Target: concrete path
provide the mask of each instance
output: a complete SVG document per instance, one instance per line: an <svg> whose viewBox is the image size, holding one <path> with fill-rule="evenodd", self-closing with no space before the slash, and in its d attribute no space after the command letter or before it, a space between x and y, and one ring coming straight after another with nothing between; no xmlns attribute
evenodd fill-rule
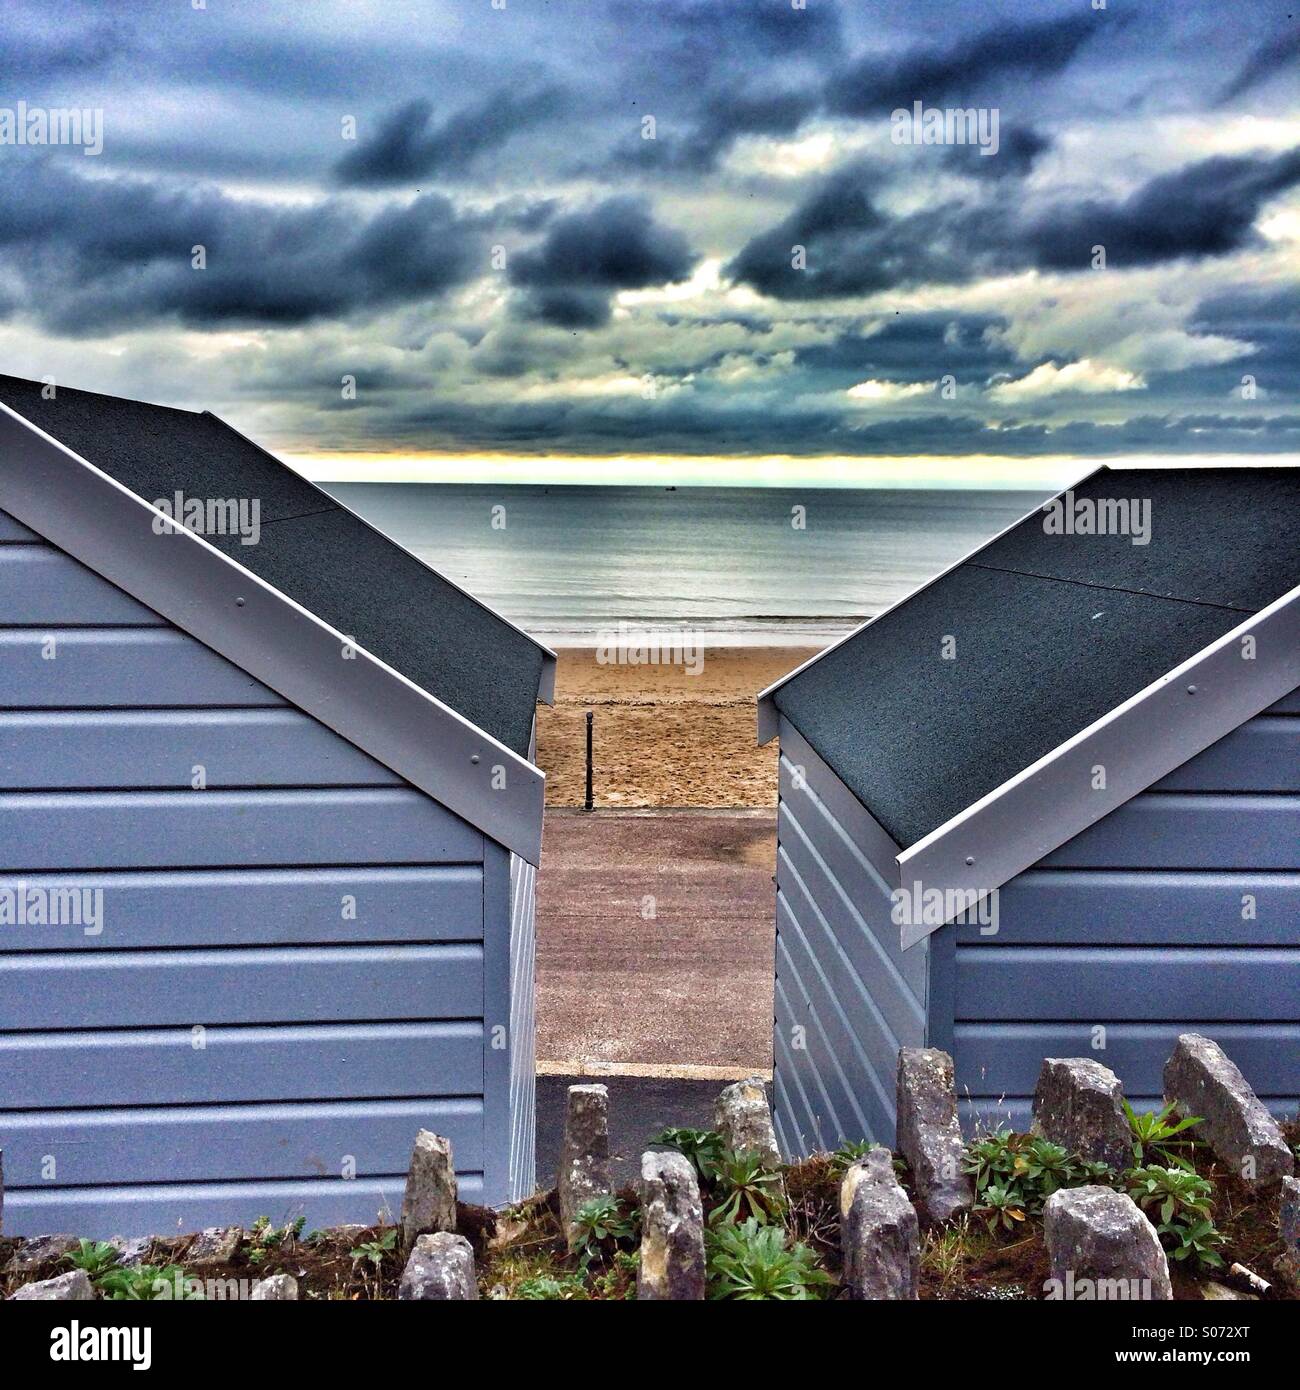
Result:
<svg viewBox="0 0 1300 1390"><path fill-rule="evenodd" d="M611 1075L691 1079L720 1084L757 1072L770 1073L773 986L775 815L772 811L599 809L592 813L556 809L546 812L542 865L537 887L538 1072L601 1079Z"/></svg>

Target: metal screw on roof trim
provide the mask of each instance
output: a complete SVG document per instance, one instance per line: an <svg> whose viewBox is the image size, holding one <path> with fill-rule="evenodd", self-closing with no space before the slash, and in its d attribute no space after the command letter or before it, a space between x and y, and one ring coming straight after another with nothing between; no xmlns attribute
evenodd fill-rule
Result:
<svg viewBox="0 0 1300 1390"><path fill-rule="evenodd" d="M237 606L244 606L245 601L243 597L237 597L235 601Z"/></svg>
<svg viewBox="0 0 1300 1390"><path fill-rule="evenodd" d="M1196 694L1198 687L1194 684L1192 684L1187 687L1187 694Z"/></svg>
<svg viewBox="0 0 1300 1390"><path fill-rule="evenodd" d="M964 863L968 866L973 866L975 862L975 858L972 856L967 856Z"/></svg>
<svg viewBox="0 0 1300 1390"><path fill-rule="evenodd" d="M474 765L478 765L480 761L480 757L477 753L471 756L471 763Z"/></svg>

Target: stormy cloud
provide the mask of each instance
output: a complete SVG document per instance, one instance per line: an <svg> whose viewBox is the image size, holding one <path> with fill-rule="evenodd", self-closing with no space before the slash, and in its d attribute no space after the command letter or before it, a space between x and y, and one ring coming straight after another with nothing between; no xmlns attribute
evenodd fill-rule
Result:
<svg viewBox="0 0 1300 1390"><path fill-rule="evenodd" d="M1152 179L1122 199L1063 199L1039 211L1009 204L1000 190L990 201L949 201L896 217L881 210L875 195L889 180L880 167L864 164L840 170L822 182L790 216L749 242L728 268L731 274L765 293L781 299L826 299L911 287L925 282L964 283L978 276L1031 269L1085 272L1093 267L1100 246L1107 266L1143 266L1192 258L1223 256L1257 241L1256 221L1266 202L1300 184L1299 149L1276 155L1215 156ZM1032 139L1012 160L1032 163L1043 148ZM968 164L979 164L979 155L962 149Z"/></svg>
<svg viewBox="0 0 1300 1390"><path fill-rule="evenodd" d="M436 175L465 176L474 160L499 147L523 129L554 116L563 108L563 94L556 88L527 92L499 92L437 121L430 101L421 97L399 106L381 121L373 136L361 142L335 163L335 175L343 184L381 186L402 184Z"/></svg>
<svg viewBox="0 0 1300 1390"><path fill-rule="evenodd" d="M1056 206L1027 220L1022 241L1037 266L1071 270L1087 263L1093 245L1105 246L1107 258L1121 264L1142 265L1188 257L1222 256L1250 243L1255 237L1255 224L1264 203L1300 183L1300 148L1274 156L1214 156L1150 180L1127 198L1110 202L1094 199Z"/></svg>
<svg viewBox="0 0 1300 1390"><path fill-rule="evenodd" d="M1098 23L1095 12L999 24L947 44L912 47L897 55L867 54L830 79L825 92L828 109L843 115L864 116L910 106L915 99L934 104L950 98L969 96L987 101L1026 79L1053 74L1068 66L1088 41L1106 33Z"/></svg>
<svg viewBox="0 0 1300 1390"><path fill-rule="evenodd" d="M506 7L435 0L412 11L331 0L295 7L7 0L3 106L103 108L104 153L0 145L0 370L225 412L260 439L293 450L702 454L1097 454L1295 451L1300 425L1300 114L1295 23L1270 0L1236 0L1230 22L1211 0L1099 9L1071 0L856 5L834 0L562 0ZM974 107L999 114L997 155L963 144L895 145L890 114L917 101L940 111ZM340 376L356 378L356 399L340 399Z"/></svg>
<svg viewBox="0 0 1300 1390"><path fill-rule="evenodd" d="M658 222L644 200L618 196L590 208L569 212L552 221L540 243L514 255L509 262L510 282L525 291L521 302L524 315L559 327L582 328L597 327L608 319L610 298L615 291L668 284L689 277L695 259L683 234Z"/></svg>
<svg viewBox="0 0 1300 1390"><path fill-rule="evenodd" d="M232 197L215 188L168 190L147 179L82 177L53 162L19 165L0 206L0 257L18 288L17 301L34 319L55 332L84 336L172 318L190 327L301 325L322 318L437 297L481 272L487 263L487 230L480 219L461 215L447 198L435 192L367 215L338 200L322 199L305 206L274 206Z"/></svg>

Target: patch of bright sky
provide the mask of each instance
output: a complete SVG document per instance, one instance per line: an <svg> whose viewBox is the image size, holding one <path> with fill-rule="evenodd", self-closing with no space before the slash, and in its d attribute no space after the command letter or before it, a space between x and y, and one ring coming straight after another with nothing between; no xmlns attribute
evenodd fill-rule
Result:
<svg viewBox="0 0 1300 1390"><path fill-rule="evenodd" d="M1059 455L1025 459L987 455L893 458L796 458L782 455L757 458L695 458L668 456L545 457L505 455L389 455L355 454L317 455L281 453L279 457L315 482L421 482L550 485L604 485L616 481L620 486L871 487L898 489L959 488L990 489L1060 489L1088 475L1103 462L1111 468L1220 466L1245 463L1274 464L1298 460L1277 457L1244 459L1236 455L1168 456L1125 455L1094 461Z"/></svg>

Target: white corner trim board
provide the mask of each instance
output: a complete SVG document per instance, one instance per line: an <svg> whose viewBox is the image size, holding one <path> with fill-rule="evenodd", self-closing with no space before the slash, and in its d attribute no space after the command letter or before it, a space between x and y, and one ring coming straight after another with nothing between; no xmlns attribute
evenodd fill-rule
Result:
<svg viewBox="0 0 1300 1390"><path fill-rule="evenodd" d="M182 528L160 536L153 528L160 511L4 405L0 403L0 508L246 671L532 865L539 861L545 774L468 720L194 533Z"/></svg>
<svg viewBox="0 0 1300 1390"><path fill-rule="evenodd" d="M899 854L902 884L973 894L973 902L1000 886L1300 686L1300 589L1294 588ZM905 949L937 928L933 926L904 926L901 943ZM1106 788L1094 790L1092 768L1099 764L1106 768Z"/></svg>

